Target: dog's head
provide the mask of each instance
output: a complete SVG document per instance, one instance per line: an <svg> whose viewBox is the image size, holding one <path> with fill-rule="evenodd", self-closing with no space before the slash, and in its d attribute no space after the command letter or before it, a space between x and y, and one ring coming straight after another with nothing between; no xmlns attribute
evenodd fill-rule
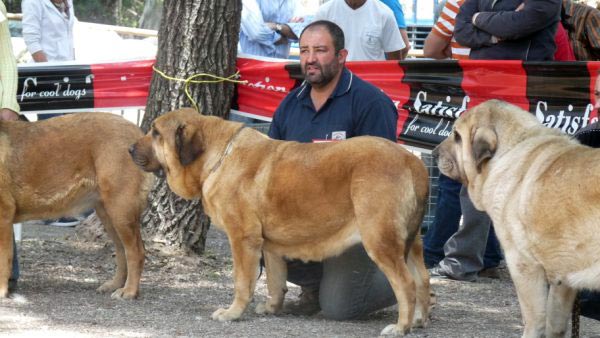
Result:
<svg viewBox="0 0 600 338"><path fill-rule="evenodd" d="M475 203L475 197L487 175L489 163L496 157L500 150L507 149L513 146L521 140L529 128L539 128L541 125L533 115L512 104L497 100L489 100L467 111L455 122L452 134L434 149L433 155L437 158L439 170L445 175L460 182L468 188L471 197Z"/></svg>
<svg viewBox="0 0 600 338"><path fill-rule="evenodd" d="M134 162L144 170L158 174L162 172L166 175L167 181L171 189L177 194L185 198L195 198L200 194L202 182L202 169L207 146L206 139L210 137L210 133L205 131L210 129L211 121L219 118L203 116L193 109L189 108L183 108L163 115L154 120L148 133L130 147L130 153Z"/></svg>

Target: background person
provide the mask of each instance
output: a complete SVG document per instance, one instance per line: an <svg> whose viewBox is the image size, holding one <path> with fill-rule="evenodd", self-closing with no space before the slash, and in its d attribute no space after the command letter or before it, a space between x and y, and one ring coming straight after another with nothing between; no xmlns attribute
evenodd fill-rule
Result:
<svg viewBox="0 0 600 338"><path fill-rule="evenodd" d="M401 52L406 46L403 41L393 13L390 9L378 0L332 0L320 6L315 16L315 20L328 20L334 22L343 30L345 37L345 46L348 51L347 61L366 60L399 60L402 56Z"/></svg>
<svg viewBox="0 0 600 338"><path fill-rule="evenodd" d="M567 31L577 60L583 61L600 60L600 11L597 9L582 3L577 3L570 0L563 0L562 5L561 20L563 25Z"/></svg>
<svg viewBox="0 0 600 338"><path fill-rule="evenodd" d="M291 41L297 40L297 36L305 25L304 20L300 15L300 9L296 0L242 0L242 12L240 30L240 44L241 52L247 54L278 58L289 58L290 46Z"/></svg>
<svg viewBox="0 0 600 338"><path fill-rule="evenodd" d="M408 36L406 23L405 22L405 18L402 5L398 0L379 0L383 3L389 7L392 11L396 20L397 25L401 35L403 41L405 45L405 48L401 50L401 59L406 59L407 55L411 48L410 43Z"/></svg>
<svg viewBox="0 0 600 338"><path fill-rule="evenodd" d="M495 1L491 0L465 0L456 16L454 35L458 43L471 48L469 55L470 59L491 60L522 60L539 61L552 60L556 49L555 36L560 10L560 0L528 0L525 4L520 0ZM475 280L479 271L484 267L484 254L488 245L487 239L492 225L491 220L487 214L476 209L473 205L464 186L460 192L460 198L463 221L457 232L450 237L444 246L445 258L439 262L437 267L430 269L430 276L466 280ZM501 256L495 258L500 263Z"/></svg>
<svg viewBox="0 0 600 338"><path fill-rule="evenodd" d="M376 87L364 81L344 67L348 53L344 46L344 34L338 25L328 21L317 21L307 25L300 38L300 65L306 81L288 94L275 112L269 133L270 138L302 142L314 142L340 140L362 135L379 136L396 142L397 110L389 97ZM379 309L392 305L396 302L394 294L385 276L369 258L361 244L349 248L339 256L320 262L305 263L296 260L288 262L288 281L301 286L302 293L298 302L284 305L284 312L305 315L315 314L320 308L326 317L339 320L355 318Z"/></svg>
<svg viewBox="0 0 600 338"><path fill-rule="evenodd" d="M458 230L462 214L460 197L461 183L453 180L440 173L438 181L438 197L436 205L434 220L424 237L424 256L426 265L430 268L434 268L445 256L444 247L446 243ZM437 21L425 41L423 51L425 57L440 59L451 58L464 60L469 58L470 48L460 45L454 38L454 31L455 19L464 0L449 0L445 2ZM489 232L483 260L482 270L477 271L477 275L482 276L495 278L499 277L496 269L500 262L502 256L499 244L492 227ZM473 279L476 275L467 273L468 268L462 266L462 261L458 260L452 274L442 275L454 279L459 279L464 276L469 280ZM478 215L466 213L464 222L468 223L472 222L469 217ZM434 277L438 275L443 276L438 273L434 273Z"/></svg>
<svg viewBox="0 0 600 338"><path fill-rule="evenodd" d="M578 300L580 304L581 315L598 320L600 320L600 292L596 291L583 290L578 292ZM600 147L600 123L597 121L583 128L575 133L574 138L583 144L596 148ZM600 71L598 71L596 75L596 79L594 83L594 106L597 114L600 113Z"/></svg>
<svg viewBox="0 0 600 338"><path fill-rule="evenodd" d="M32 57L35 62L60 61L70 61L75 59L73 32L75 17L72 0L22 0L22 17L23 38Z"/></svg>

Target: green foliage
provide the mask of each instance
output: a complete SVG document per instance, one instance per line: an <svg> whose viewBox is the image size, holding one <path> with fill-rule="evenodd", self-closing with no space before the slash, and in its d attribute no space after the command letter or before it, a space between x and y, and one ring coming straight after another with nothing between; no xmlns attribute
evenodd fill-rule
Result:
<svg viewBox="0 0 600 338"><path fill-rule="evenodd" d="M143 11L144 5L144 0L105 0L89 1L75 0L74 3L76 16L81 21L132 27L137 27Z"/></svg>

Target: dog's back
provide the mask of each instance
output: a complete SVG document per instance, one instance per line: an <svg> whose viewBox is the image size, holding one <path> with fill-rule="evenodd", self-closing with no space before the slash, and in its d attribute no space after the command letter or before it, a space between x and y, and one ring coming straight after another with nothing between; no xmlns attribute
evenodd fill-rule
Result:
<svg viewBox="0 0 600 338"><path fill-rule="evenodd" d="M100 198L99 187L108 183L112 186L121 187L135 186L143 196L147 195L152 178L137 168L130 159L127 150L129 146L142 136L141 130L134 124L117 115L105 113L82 113L62 116L38 122L0 122L0 153L2 157L0 172L8 176L10 180L0 180L1 189L11 192L17 207L16 221L35 219L53 218L66 214L74 215L94 207Z"/></svg>

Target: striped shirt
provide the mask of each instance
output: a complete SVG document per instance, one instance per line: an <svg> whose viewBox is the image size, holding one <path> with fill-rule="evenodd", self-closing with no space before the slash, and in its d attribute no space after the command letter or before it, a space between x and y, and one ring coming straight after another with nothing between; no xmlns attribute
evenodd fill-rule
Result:
<svg viewBox="0 0 600 338"><path fill-rule="evenodd" d="M445 40L450 40L450 44L452 52L452 57L455 59L469 59L470 48L462 46L456 42L454 35L455 19L460 7L465 0L447 0L436 23L431 31Z"/></svg>
<svg viewBox="0 0 600 338"><path fill-rule="evenodd" d="M300 10L296 0L243 0L240 34L240 48L242 53L261 56L280 58L288 58L290 49L290 43L275 44L281 37L281 35L268 27L266 23L274 23L287 24L298 37L302 30L308 23L290 23L289 21L296 16L300 16Z"/></svg>
<svg viewBox="0 0 600 338"><path fill-rule="evenodd" d="M583 61L596 60L600 60L600 11L588 5L575 3L570 0L563 0L563 26L567 29L575 55L577 60Z"/></svg>
<svg viewBox="0 0 600 338"><path fill-rule="evenodd" d="M7 11L4 2L0 2L0 108L7 108L19 113L20 108L17 101L17 80L18 78L16 61L13 52L10 34L8 24L8 20L6 17Z"/></svg>

